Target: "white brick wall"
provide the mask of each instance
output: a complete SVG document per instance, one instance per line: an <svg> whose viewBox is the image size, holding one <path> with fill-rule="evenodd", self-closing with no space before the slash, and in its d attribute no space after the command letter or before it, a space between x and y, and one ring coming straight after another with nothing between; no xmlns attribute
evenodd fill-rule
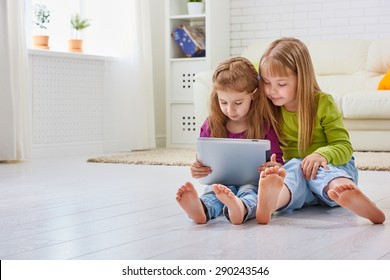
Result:
<svg viewBox="0 0 390 280"><path fill-rule="evenodd" d="M341 37L352 38L390 38L390 0L271 0L230 0L231 14L231 55L239 55L245 47L252 42L260 39L269 38L276 38L284 36L290 36L299 38L304 40Z"/></svg>

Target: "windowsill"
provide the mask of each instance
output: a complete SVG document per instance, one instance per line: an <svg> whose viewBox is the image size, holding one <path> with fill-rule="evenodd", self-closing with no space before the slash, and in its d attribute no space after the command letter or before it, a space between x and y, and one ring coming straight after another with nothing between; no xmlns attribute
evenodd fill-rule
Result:
<svg viewBox="0 0 390 280"><path fill-rule="evenodd" d="M105 60L113 58L109 56L82 53L70 52L62 51L44 50L38 49L28 48L28 54L31 55L49 56L62 57L73 58L86 59Z"/></svg>

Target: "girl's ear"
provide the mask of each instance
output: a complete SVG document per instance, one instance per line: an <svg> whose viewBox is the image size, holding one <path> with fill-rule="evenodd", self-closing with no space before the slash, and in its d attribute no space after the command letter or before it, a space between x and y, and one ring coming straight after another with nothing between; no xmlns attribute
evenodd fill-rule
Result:
<svg viewBox="0 0 390 280"><path fill-rule="evenodd" d="M254 100L254 97L258 89L257 87L251 94L251 99Z"/></svg>

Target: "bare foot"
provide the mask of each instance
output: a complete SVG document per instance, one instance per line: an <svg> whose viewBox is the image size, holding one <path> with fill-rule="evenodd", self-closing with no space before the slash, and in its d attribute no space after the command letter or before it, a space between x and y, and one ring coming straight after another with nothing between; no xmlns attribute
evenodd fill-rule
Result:
<svg viewBox="0 0 390 280"><path fill-rule="evenodd" d="M278 200L284 184L284 179L286 175L285 169L274 166L266 169L261 173L259 183L258 202L256 214L256 218L259 224L268 224L271 218L272 213L278 209Z"/></svg>
<svg viewBox="0 0 390 280"><path fill-rule="evenodd" d="M191 218L194 222L198 224L202 224L206 223L207 218L202 204L198 196L198 194L194 186L190 182L186 182L184 185L179 188L176 194L176 199L179 204L183 209Z"/></svg>
<svg viewBox="0 0 390 280"><path fill-rule="evenodd" d="M377 224L382 224L385 220L385 216L383 212L359 189L352 185L341 185L327 191L328 196L342 207L350 210L356 214L362 217L369 219L372 223Z"/></svg>
<svg viewBox="0 0 390 280"><path fill-rule="evenodd" d="M236 225L244 223L243 222L244 216L246 215L247 211L247 210L243 203L241 199L240 199L227 187L223 185L218 184L214 184L216 185L213 185L213 190L219 200L224 204L225 204L228 210L229 216L231 223Z"/></svg>

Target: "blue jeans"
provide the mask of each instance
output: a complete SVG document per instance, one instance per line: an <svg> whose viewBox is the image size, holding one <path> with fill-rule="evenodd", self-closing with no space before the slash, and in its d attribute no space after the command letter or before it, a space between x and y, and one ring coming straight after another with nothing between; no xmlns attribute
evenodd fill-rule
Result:
<svg viewBox="0 0 390 280"><path fill-rule="evenodd" d="M357 186L358 180L358 172L355 166L353 157L347 164L336 166L328 163L329 170L326 170L320 166L314 180L310 179L306 179L301 167L301 159L294 158L285 163L283 167L286 171L286 177L284 182L291 194L290 203L278 211L299 209L305 206L313 205L323 203L331 207L338 206L338 204L329 198L327 194L324 192L324 188L333 180L341 177L351 179Z"/></svg>
<svg viewBox="0 0 390 280"><path fill-rule="evenodd" d="M243 222L250 219L254 218L256 214L257 204L257 200L258 186L248 184L239 187L231 186L227 186L237 197L241 199L245 206L247 210L247 214L244 218ZM201 200L206 210L206 214L207 220L214 219L220 215L223 212L227 219L230 220L227 207L217 198L212 188L212 185L206 186L204 194L200 196L200 200Z"/></svg>

